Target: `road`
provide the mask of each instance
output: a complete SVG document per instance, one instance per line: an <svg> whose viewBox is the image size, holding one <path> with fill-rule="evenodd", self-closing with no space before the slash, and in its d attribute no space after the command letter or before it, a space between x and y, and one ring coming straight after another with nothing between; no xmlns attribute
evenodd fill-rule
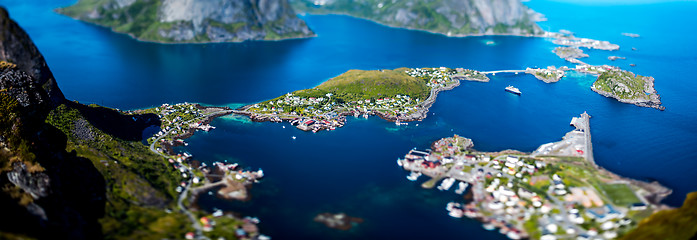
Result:
<svg viewBox="0 0 697 240"><path fill-rule="evenodd" d="M183 201L187 196L190 190L190 187L193 183L191 178L188 183L184 189L180 194L177 201L177 205L184 214L186 214L189 219L192 223L192 227L195 229L196 239L209 239L203 235L202 227L200 224L195 215L184 206ZM155 153L165 158L169 157L160 152L156 151L155 144L163 138L170 134L174 129L173 128L164 134L156 138L150 146L150 150ZM229 114L232 113L232 110L225 110L212 113L190 120L181 125L187 125L197 120L205 119L212 116L219 114L225 113ZM188 165L186 168L188 172L189 176L194 176L193 172Z"/></svg>

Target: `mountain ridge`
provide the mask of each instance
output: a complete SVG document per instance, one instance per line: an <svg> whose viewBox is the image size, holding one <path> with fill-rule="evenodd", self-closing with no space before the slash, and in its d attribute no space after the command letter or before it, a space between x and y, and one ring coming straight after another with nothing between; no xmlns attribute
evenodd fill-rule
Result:
<svg viewBox="0 0 697 240"><path fill-rule="evenodd" d="M79 0L76 4L67 7L56 9L57 12L79 20L110 28L116 32L125 33L138 40L165 43L241 42L251 40L276 40L311 37L315 35L302 19L298 18L286 0L214 0L206 1L184 0Z"/></svg>
<svg viewBox="0 0 697 240"><path fill-rule="evenodd" d="M545 33L535 22L543 19L542 15L533 11L518 0L429 0L425 1L403 0L384 1L378 0L323 0L319 1L299 0L293 0L292 5L300 12L319 14L343 14L370 20L392 27L404 28L442 34L449 36L509 35L536 36Z"/></svg>

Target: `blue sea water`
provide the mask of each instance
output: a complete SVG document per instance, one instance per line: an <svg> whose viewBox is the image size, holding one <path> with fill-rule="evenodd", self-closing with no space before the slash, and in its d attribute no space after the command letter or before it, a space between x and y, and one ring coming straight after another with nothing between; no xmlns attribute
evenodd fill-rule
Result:
<svg viewBox="0 0 697 240"><path fill-rule="evenodd" d="M514 149L531 152L540 144L558 140L567 132L570 119L586 110L590 114L595 158L601 166L625 176L645 180L657 180L675 191L664 203L679 207L688 192L697 191L697 146L696 112L697 82L693 72L697 65L697 34L688 27L697 24L691 16L697 9L697 2L652 2L611 4L595 2L534 0L525 4L547 16L548 21L539 23L547 31L567 29L582 37L611 41L621 46L620 51L585 50L591 56L586 63L616 65L639 74L653 76L667 111L638 107L602 97L589 90L594 78L583 74L569 76L554 84L546 84L528 75L498 74L488 83L466 82L454 90L441 93L425 121L399 127L376 118L367 120L349 118L347 126L332 132L306 133L285 124L253 123L242 117L224 117L214 121L215 131L195 135L186 149L202 161L236 161L247 167L264 169L268 177L252 189L253 201L232 203L204 195L199 202L205 209L220 208L260 217L262 231L278 239L439 238L503 239L498 233L485 231L474 220L458 220L447 216L444 204L459 197L455 194L421 189L418 183L409 182L394 161L413 147L425 148L439 138L457 134L474 139L476 149L487 151ZM547 39L514 37L485 37L453 38L422 32L390 28L367 21L344 16L301 16L317 34L316 38L269 42L178 45L168 45L139 42L106 29L77 21L54 13L52 9L73 4L73 0L50 0L20 1L0 0L0 4L8 8L12 17L28 32L46 58L63 92L70 99L125 109L132 109L186 101L217 105L252 103L300 89L312 87L350 69L382 69L441 66L491 70L570 65L552 53L554 45ZM348 232L334 231L312 221L314 214L328 212L342 212L366 219L364 223ZM502 88L512 84L524 91L522 97L505 93ZM621 32L639 33L641 38L622 37ZM610 55L625 56L626 60L608 61Z"/></svg>

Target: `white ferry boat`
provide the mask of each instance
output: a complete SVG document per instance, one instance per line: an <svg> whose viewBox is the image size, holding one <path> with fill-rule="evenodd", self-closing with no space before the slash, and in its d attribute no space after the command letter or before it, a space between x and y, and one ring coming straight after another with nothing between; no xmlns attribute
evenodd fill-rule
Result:
<svg viewBox="0 0 697 240"><path fill-rule="evenodd" d="M510 85L505 88L505 91L513 93L519 95L521 95L522 92L517 88Z"/></svg>

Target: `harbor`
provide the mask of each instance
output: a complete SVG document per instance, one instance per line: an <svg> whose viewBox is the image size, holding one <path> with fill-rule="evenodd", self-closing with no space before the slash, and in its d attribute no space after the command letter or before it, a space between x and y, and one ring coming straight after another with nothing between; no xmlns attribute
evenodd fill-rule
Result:
<svg viewBox="0 0 697 240"><path fill-rule="evenodd" d="M531 154L507 150L499 152L479 152L473 149L473 141L457 135L435 141L428 151L411 150L396 163L409 173L408 179L415 182L421 174L430 178L421 184L424 189L436 188L441 191L453 191L457 194L472 194L472 200L449 202L446 206L447 214L455 218L467 217L481 221L486 230L497 230L510 239L532 238L537 239L594 238L612 239L627 232L641 220L637 215L641 212L652 212L666 208L659 200L670 194L671 190L657 184L627 179L605 170L595 165L590 135L590 115L585 112L578 117L573 117L570 123L575 129L567 133L560 141L542 145Z"/></svg>

